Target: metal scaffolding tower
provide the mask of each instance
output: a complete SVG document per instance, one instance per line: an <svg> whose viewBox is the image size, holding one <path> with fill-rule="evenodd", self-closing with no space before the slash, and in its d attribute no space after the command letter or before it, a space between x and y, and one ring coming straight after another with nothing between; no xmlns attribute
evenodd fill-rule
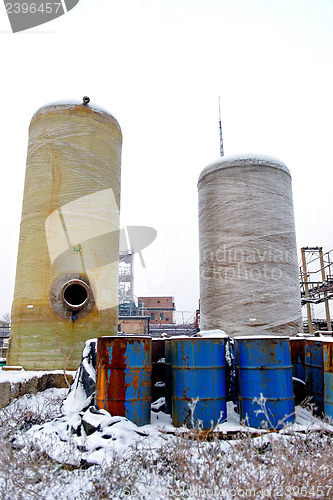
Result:
<svg viewBox="0 0 333 500"><path fill-rule="evenodd" d="M329 300L333 299L333 250L323 253L322 247L302 247L301 252L300 279L301 295L301 305L306 305L309 330L309 333L313 334L313 322L311 304L325 303L325 308L327 327L328 331L332 329L329 305Z"/></svg>
<svg viewBox="0 0 333 500"><path fill-rule="evenodd" d="M134 274L133 261L133 251L126 251L120 253L119 258L119 282L118 295L119 303L125 300L130 301L134 301L133 294L133 278Z"/></svg>

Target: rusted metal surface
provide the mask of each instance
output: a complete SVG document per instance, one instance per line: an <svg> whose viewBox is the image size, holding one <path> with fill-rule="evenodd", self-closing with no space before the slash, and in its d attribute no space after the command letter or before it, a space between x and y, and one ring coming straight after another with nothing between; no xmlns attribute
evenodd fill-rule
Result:
<svg viewBox="0 0 333 500"><path fill-rule="evenodd" d="M333 418L333 340L326 339L323 343L323 355L324 377L324 385L325 389L324 400L324 406L325 416Z"/></svg>
<svg viewBox="0 0 333 500"><path fill-rule="evenodd" d="M259 428L263 422L270 428L278 429L286 423L293 423L295 418L294 411L294 403L292 381L292 371L289 338L285 337L235 337L235 350L237 373L237 381L239 401L240 418L252 427ZM261 394L264 396L267 415L263 413L255 413L261 408L253 402L254 398L260 398Z"/></svg>
<svg viewBox="0 0 333 500"><path fill-rule="evenodd" d="M314 412L319 415L324 415L327 417L333 417L333 339L327 338L316 338L307 338L305 347L306 359L305 367L306 381L306 391L307 395L315 405Z"/></svg>
<svg viewBox="0 0 333 500"><path fill-rule="evenodd" d="M191 338L171 339L171 349L170 353L172 374L172 422L175 427L196 425L200 420L203 431L209 429L220 421L226 420L226 393L225 370L225 350L224 339L212 338Z"/></svg>
<svg viewBox="0 0 333 500"><path fill-rule="evenodd" d="M311 398L310 402L314 404L314 413L321 416L324 412L324 388L323 355L323 344L320 338L307 338L305 342L305 375L306 393L307 397Z"/></svg>
<svg viewBox="0 0 333 500"><path fill-rule="evenodd" d="M290 350L291 354L292 372L293 376L305 382L305 338L290 337Z"/></svg>
<svg viewBox="0 0 333 500"><path fill-rule="evenodd" d="M120 337L102 337L98 339L97 346L96 389L96 407L105 409L112 415L126 417L137 425L145 425L150 423L151 391L151 337L144 337L122 336Z"/></svg>
<svg viewBox="0 0 333 500"><path fill-rule="evenodd" d="M166 337L165 342L165 413L172 415L172 379L171 358L171 339Z"/></svg>

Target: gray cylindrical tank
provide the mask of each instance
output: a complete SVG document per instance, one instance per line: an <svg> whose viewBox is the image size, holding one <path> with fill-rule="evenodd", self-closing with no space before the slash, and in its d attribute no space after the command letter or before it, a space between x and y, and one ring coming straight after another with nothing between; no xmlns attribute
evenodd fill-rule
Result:
<svg viewBox="0 0 333 500"><path fill-rule="evenodd" d="M202 172L198 182L199 204L200 284L200 309L201 329L221 329L230 335L294 335L302 330L300 298L291 178L288 168L280 161L274 158L259 156L236 156L221 158L207 166Z"/></svg>

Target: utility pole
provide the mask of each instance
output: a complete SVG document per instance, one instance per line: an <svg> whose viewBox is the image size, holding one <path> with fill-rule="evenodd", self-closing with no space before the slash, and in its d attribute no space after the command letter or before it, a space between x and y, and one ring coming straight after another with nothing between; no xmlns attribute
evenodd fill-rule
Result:
<svg viewBox="0 0 333 500"><path fill-rule="evenodd" d="M302 247L301 250L302 261L303 275L305 293L305 297L308 298L310 296L308 284L309 276L308 276L306 260L305 252L306 248ZM311 306L309 302L306 303L307 309L307 313L309 332L311 334L313 334L313 326L312 321Z"/></svg>
<svg viewBox="0 0 333 500"><path fill-rule="evenodd" d="M329 305L327 297L327 292L325 289L324 294L324 299L326 316L327 324L327 330L330 331L332 327L331 326L330 312ZM325 266L322 247L320 247L319 250L320 265L321 269L321 275L323 284L326 280Z"/></svg>

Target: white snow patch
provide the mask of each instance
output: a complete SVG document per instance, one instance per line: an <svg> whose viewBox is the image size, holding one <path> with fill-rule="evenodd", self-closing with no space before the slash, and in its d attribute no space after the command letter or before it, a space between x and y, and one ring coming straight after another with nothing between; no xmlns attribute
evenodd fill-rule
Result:
<svg viewBox="0 0 333 500"><path fill-rule="evenodd" d="M228 338L228 336L224 331L217 329L213 329L215 330L205 330L199 331L196 335L196 337L213 338Z"/></svg>
<svg viewBox="0 0 333 500"><path fill-rule="evenodd" d="M23 369L19 370L4 370L0 366L0 383L5 382L9 382L13 384L21 382L25 382L35 377L40 377L44 375L52 373L57 374L63 374L63 370L56 370L51 372L49 371L27 371ZM66 373L75 376L75 372L70 371Z"/></svg>
<svg viewBox="0 0 333 500"><path fill-rule="evenodd" d="M84 460L90 463L100 464L111 464L114 453L126 454L134 445L139 449L147 449L151 450L160 448L168 439L172 439L177 432L190 432L186 427L176 428L172 425L171 416L161 411L151 413L151 424L139 427L124 417L112 416L105 410L98 410L90 408L84 412L67 415L55 419L42 425L35 425L24 434L18 435L15 444L19 446L28 446L31 442L37 444L55 460L62 461L76 465ZM296 431L304 431L326 429L333 433L333 426L318 419L302 407L296 407L296 422L283 428L278 434L286 434ZM215 431L223 434L251 432L262 434L268 433L265 429L256 429L244 426L240 421L239 414L235 411L236 407L233 402L227 402L227 420L217 425ZM39 408L51 390L28 397L31 408ZM91 433L87 433L81 424L83 421L92 426ZM81 436L77 433L80 428Z"/></svg>
<svg viewBox="0 0 333 500"><path fill-rule="evenodd" d="M111 464L115 453L119 453L126 456L133 448L151 450L158 449L169 440L174 439L174 435L180 432L190 432L185 428L175 428L172 424L171 416L158 410L158 404L163 404L163 397L155 403L155 411L151 411L151 423L140 427L131 422L126 417L112 416L105 410L98 410L92 406L84 412L68 412L41 425L35 425L27 431L18 431L14 444L27 450L33 443L46 452L52 459L79 466L82 460L96 464ZM307 432L325 429L333 434L333 425L317 418L303 408L297 405L295 423L287 426L278 432L277 436L284 435L297 431ZM59 395L64 398L67 393L67 389L51 389L35 395L27 395L9 404L8 411L14 405L25 406L31 411L47 410L52 402L52 397ZM263 429L259 430L244 426L241 422L234 403L228 401L226 419L216 426L215 431L225 434L251 432L264 435L267 431ZM11 380L22 374L13 372L9 374Z"/></svg>

